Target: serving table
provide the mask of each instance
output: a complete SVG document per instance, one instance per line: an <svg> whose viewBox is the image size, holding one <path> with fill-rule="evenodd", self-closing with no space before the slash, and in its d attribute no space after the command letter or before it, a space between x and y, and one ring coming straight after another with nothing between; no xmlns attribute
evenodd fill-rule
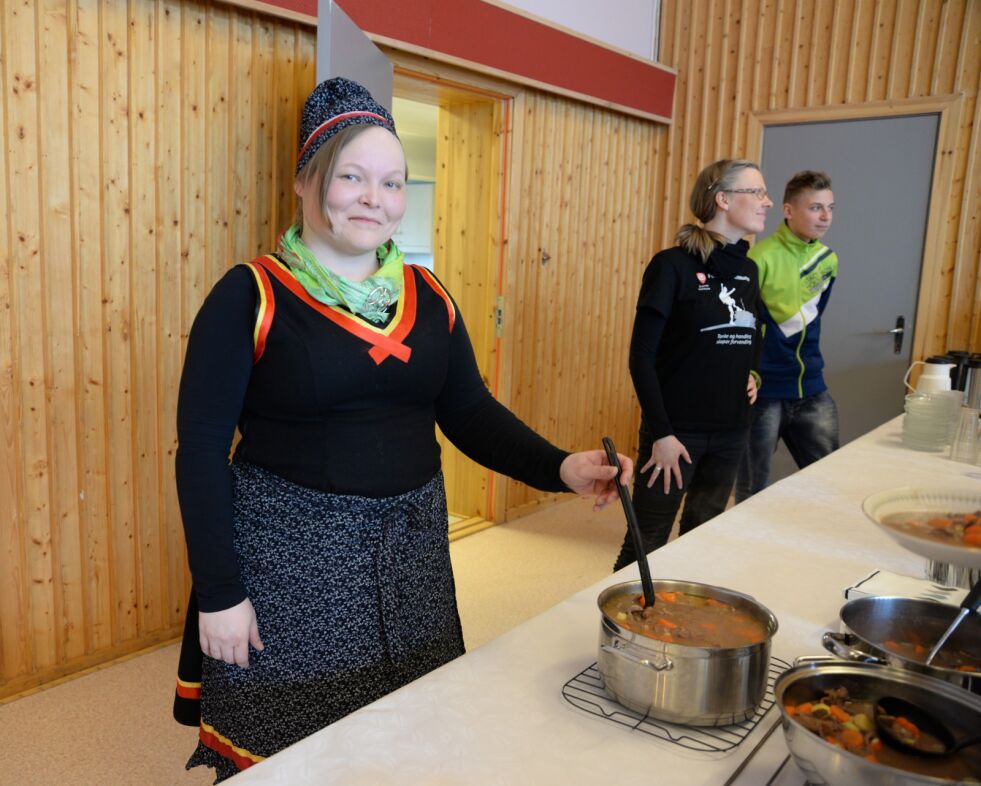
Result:
<svg viewBox="0 0 981 786"><path fill-rule="evenodd" d="M695 751L580 710L563 697L563 685L596 661L600 615L595 601L603 587L638 578L635 564L578 593L496 639L235 776L229 783L244 784L548 784L662 783L677 786L780 782L774 770L789 773L787 783L804 781L785 760L787 754L776 708L769 709L741 742L723 753ZM900 418L896 418L651 554L652 576L716 584L754 596L778 616L779 626L770 654L790 663L800 655L821 653L821 633L837 628L843 590L875 569L923 577L926 560L902 549L863 516L861 502L872 492L901 485L944 484L981 484L981 468L952 461L942 454L916 452L902 446Z"/></svg>

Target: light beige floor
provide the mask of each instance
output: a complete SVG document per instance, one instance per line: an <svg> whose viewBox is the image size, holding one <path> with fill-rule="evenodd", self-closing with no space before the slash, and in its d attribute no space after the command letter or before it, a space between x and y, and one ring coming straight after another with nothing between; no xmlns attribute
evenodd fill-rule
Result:
<svg viewBox="0 0 981 786"><path fill-rule="evenodd" d="M170 719L173 685L178 653L176 645L171 645L0 707L0 784L14 786L108 786L135 784L170 786L197 786L212 782L208 770L184 771L183 764L195 744L197 730L177 725ZM467 649L473 649L609 574L626 530L622 512L617 506L594 515L587 500L574 499L502 526L494 527L450 544Z"/></svg>

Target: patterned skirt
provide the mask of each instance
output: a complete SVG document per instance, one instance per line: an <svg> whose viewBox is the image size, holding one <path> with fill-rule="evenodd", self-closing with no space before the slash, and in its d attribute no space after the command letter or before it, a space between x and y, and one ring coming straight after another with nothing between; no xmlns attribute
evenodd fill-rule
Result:
<svg viewBox="0 0 981 786"><path fill-rule="evenodd" d="M299 486L251 464L233 463L235 545L245 586L256 613L263 651L250 648L249 670L204 656L202 664L200 742L186 766L206 765L217 768L218 782L461 655L464 650L449 554L445 494L441 472L421 488L397 496L378 499L329 494Z"/></svg>

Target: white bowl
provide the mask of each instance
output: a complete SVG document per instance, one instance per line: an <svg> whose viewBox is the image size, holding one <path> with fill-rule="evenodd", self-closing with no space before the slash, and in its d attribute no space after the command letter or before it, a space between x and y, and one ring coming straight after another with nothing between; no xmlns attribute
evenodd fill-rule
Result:
<svg viewBox="0 0 981 786"><path fill-rule="evenodd" d="M944 543L904 532L882 523L882 518L893 513L968 513L981 509L981 483L970 486L929 487L904 487L878 492L865 499L862 506L865 513L876 525L899 544L913 552L929 559L974 569L981 569L981 548Z"/></svg>

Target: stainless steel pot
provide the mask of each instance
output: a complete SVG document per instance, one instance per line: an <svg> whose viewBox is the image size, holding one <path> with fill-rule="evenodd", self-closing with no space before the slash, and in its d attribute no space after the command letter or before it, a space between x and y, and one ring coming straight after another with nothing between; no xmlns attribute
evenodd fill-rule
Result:
<svg viewBox="0 0 981 786"><path fill-rule="evenodd" d="M981 673L971 673L921 664L905 658L884 648L881 643L888 640L907 641L911 632L918 634L925 643L936 642L957 615L959 607L937 602L887 596L871 596L850 600L841 607L840 616L844 633L826 632L821 639L825 649L840 658L896 667L916 672L947 681L964 689L981 694ZM981 653L981 618L972 613L960 625L945 645L970 652Z"/></svg>
<svg viewBox="0 0 981 786"><path fill-rule="evenodd" d="M831 688L846 687L852 696L875 701L883 695L898 696L919 705L943 721L959 739L981 727L981 698L943 681L905 670L892 669L873 664L833 660L796 666L783 673L776 681L775 698L781 713L782 726L789 750L810 783L828 786L932 786L951 783L940 778L906 772L884 764L871 762L828 742L799 724L783 709L788 701L793 704L813 700Z"/></svg>
<svg viewBox="0 0 981 786"><path fill-rule="evenodd" d="M638 595L642 592L640 581L622 583L606 588L598 597L601 617L598 665L607 692L623 706L661 720L699 726L725 725L749 719L765 696L769 664L770 642L778 627L776 616L750 596L712 585L674 580L658 580L654 582L655 591L678 592L717 599L749 613L764 625L767 635L765 641L750 646L730 648L695 647L665 642L626 630L602 611L604 603L613 596L624 594Z"/></svg>

